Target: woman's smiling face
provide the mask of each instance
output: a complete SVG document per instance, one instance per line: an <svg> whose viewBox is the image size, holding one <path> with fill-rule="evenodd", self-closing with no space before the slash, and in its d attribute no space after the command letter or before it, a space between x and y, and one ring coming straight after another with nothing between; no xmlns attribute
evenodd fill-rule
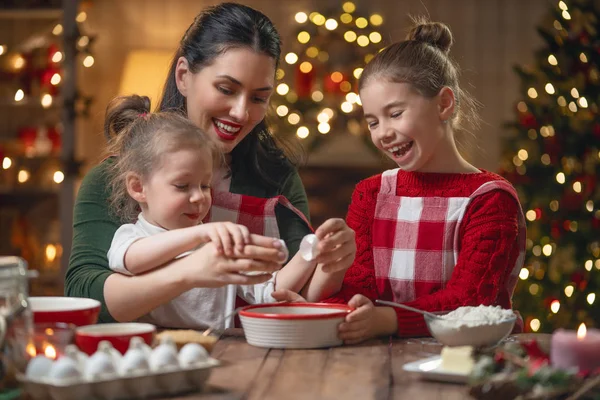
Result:
<svg viewBox="0 0 600 400"><path fill-rule="evenodd" d="M248 48L230 48L214 59L211 63L195 73L190 72L187 62L183 57L179 59L176 72L176 78L178 89L186 99L187 113L189 119L215 139L223 153L229 153L251 132L254 127L264 119L275 82L275 60L271 57Z"/></svg>

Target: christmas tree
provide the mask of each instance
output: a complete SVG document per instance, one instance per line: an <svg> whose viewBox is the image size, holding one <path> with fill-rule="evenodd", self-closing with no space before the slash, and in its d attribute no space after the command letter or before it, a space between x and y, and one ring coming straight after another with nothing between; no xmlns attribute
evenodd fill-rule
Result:
<svg viewBox="0 0 600 400"><path fill-rule="evenodd" d="M554 3L547 19L538 30L546 46L535 53L535 67L516 67L522 86L523 98L516 106L516 121L509 124L510 135L506 141L503 174L517 187L528 225L527 254L514 297L515 306L524 316L527 331L549 332L559 327L568 328L600 326L600 299L596 299L600 286L600 186L597 181L600 168L600 119L598 107L600 103L600 43L599 30L600 2L596 0L573 0Z"/></svg>
<svg viewBox="0 0 600 400"><path fill-rule="evenodd" d="M294 18L296 26L294 41L286 46L281 66L277 72L278 83L273 101L273 114L270 120L275 134L301 140L303 145L310 151L323 142L328 135L343 132L349 132L360 137L370 144L370 139L360 121L362 116L360 99L357 93L357 81L362 71L362 66L371 60L377 52L383 48L382 35L379 31L383 23L383 17L377 13L361 14L353 2L347 1L339 7L318 11L296 13Z"/></svg>

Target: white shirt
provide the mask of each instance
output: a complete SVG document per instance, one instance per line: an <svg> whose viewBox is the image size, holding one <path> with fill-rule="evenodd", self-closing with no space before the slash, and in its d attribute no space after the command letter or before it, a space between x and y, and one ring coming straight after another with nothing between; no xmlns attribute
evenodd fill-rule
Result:
<svg viewBox="0 0 600 400"><path fill-rule="evenodd" d="M193 288L167 303L158 307L138 320L151 323L159 326L174 328L182 328L203 329L213 325L218 329L233 327L233 315L225 321L224 318L234 310L236 294L251 304L276 302L271 295L274 290L275 273L270 280L264 283L255 285L229 285L218 288ZM133 224L123 224L115 233L108 254L109 267L116 272L127 275L133 275L125 268L124 261L125 254L130 245L137 240L167 231L150 223L140 213L137 222ZM192 252L186 252L176 258L184 257Z"/></svg>

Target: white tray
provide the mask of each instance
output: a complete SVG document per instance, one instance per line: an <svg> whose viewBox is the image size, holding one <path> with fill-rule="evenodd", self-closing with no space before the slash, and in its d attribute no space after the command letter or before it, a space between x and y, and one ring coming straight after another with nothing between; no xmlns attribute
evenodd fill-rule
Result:
<svg viewBox="0 0 600 400"><path fill-rule="evenodd" d="M468 381L469 375L456 373L443 370L441 366L442 362L441 356L437 355L437 356L430 357L405 364L403 367L404 371L419 373L422 378L437 381L457 383L465 383Z"/></svg>
<svg viewBox="0 0 600 400"><path fill-rule="evenodd" d="M33 400L76 400L91 399L106 400L129 399L140 399L157 396L169 396L182 393L202 390L203 387L213 368L221 364L218 360L210 358L207 361L190 368L178 368L170 371L156 372L144 375L138 375L122 376L111 379L92 381L82 381L67 385L52 384L45 381L37 381L29 380L23 375L16 376Z"/></svg>

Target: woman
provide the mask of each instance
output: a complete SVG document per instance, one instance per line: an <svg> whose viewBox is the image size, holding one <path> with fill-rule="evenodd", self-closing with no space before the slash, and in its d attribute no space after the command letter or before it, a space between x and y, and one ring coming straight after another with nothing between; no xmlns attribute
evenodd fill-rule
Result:
<svg viewBox="0 0 600 400"><path fill-rule="evenodd" d="M223 3L200 13L184 35L172 63L158 111L179 111L215 139L226 158L213 180L213 204L210 213L209 221L231 221L245 225L254 234L281 237L287 244L291 258L296 254L302 237L309 233L307 198L298 173L270 135L265 122L267 106L275 84L275 74L280 54L280 38L271 21L261 13L249 7L232 3ZM98 299L103 304L100 322L135 320L195 287L220 287L226 285L250 285L266 281L270 277L238 273L250 271L276 271L278 267L280 250L272 239L256 236L251 246L245 246L244 254L230 257L220 254L210 243L188 256L169 263L165 267L137 276L130 277L112 273L108 267L107 254L113 236L120 223L108 210L106 172L114 160L108 159L90 171L83 181L75 204L73 245L65 285L66 295ZM340 289L345 270L351 265L355 253L354 232L340 219L330 219L314 232L321 239L319 263L311 279L311 287L320 289L306 294L310 299L326 297ZM199 263L214 265L212 269L197 268Z"/></svg>

